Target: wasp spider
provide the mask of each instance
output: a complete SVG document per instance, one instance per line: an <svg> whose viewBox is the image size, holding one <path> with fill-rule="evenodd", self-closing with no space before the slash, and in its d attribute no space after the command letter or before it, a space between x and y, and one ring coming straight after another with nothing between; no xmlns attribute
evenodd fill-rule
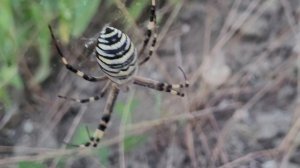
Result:
<svg viewBox="0 0 300 168"><path fill-rule="evenodd" d="M68 98L63 96L58 97L68 99L81 103L93 102L103 97L106 91L109 90L107 100L102 117L99 122L98 127L92 136L89 137L89 141L77 147L97 147L105 131L110 120L114 105L121 86L126 86L131 83L160 91L169 92L172 94L180 96L185 96L179 89L190 86L189 85L186 79L183 84L172 84L164 83L141 77L136 75L139 66L140 66L147 62L152 55L156 44L157 35L156 28L156 7L155 0L152 0L150 14L150 20L147 28L147 32L140 52L138 52L131 40L126 34L115 28L107 26L104 27L95 41L95 54L99 65L102 71L106 75L98 77L94 77L86 74L69 64L58 44L50 25L49 29L57 51L61 58L61 60L67 69L84 79L91 82L108 81L98 97L96 96L85 99ZM138 55L142 55L147 46L150 41L151 41L149 52L144 58L138 59Z"/></svg>

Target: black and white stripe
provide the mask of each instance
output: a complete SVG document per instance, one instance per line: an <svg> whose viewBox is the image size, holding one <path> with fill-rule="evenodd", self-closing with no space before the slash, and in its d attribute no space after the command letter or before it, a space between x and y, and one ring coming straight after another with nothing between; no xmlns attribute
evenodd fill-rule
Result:
<svg viewBox="0 0 300 168"><path fill-rule="evenodd" d="M99 37L98 38L98 42L96 48L97 57L97 61L103 72L115 83L119 84L123 84L131 80L135 74L137 70L137 56L136 49L128 36L117 29L112 27L107 26L103 28Z"/></svg>
<svg viewBox="0 0 300 168"><path fill-rule="evenodd" d="M102 70L105 74L104 76L96 77L86 74L69 63L61 50L50 25L49 26L50 33L62 62L68 70L74 73L78 76L88 81L95 82L108 80L106 84L102 89L99 95L82 99L63 96L59 96L60 98L81 103L85 103L97 101L104 96L106 92L108 92L107 101L104 110L103 115L100 120L97 129L92 136L87 129L89 139L87 142L80 145L72 145L79 147L97 147L100 141L103 137L110 120L117 97L120 90L120 85L127 85L130 81L134 84L160 91L166 92L183 97L184 95L181 89L189 87L189 83L183 70L179 67L183 74L185 79L184 83L173 84L161 82L147 78L136 76L137 68L147 62L153 54L154 52L157 40L156 11L156 0L151 0L150 16L146 36L139 54L137 54L136 49L131 40L126 34L115 28L107 26L103 28L101 32L97 35L98 37L93 40L91 44L95 47L94 51L99 65ZM142 57L147 46L150 46L148 53ZM139 55L141 59L136 59Z"/></svg>

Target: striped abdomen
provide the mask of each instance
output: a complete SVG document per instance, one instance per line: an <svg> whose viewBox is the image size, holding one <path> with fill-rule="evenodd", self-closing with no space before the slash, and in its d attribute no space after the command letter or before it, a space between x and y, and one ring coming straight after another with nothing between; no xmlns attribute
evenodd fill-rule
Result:
<svg viewBox="0 0 300 168"><path fill-rule="evenodd" d="M136 50L133 44L128 36L117 29L112 27L105 27L101 32L100 36L98 38L98 42L96 48L97 61L101 68L104 73L114 82L121 85L131 80L133 76L137 70L137 55Z"/></svg>

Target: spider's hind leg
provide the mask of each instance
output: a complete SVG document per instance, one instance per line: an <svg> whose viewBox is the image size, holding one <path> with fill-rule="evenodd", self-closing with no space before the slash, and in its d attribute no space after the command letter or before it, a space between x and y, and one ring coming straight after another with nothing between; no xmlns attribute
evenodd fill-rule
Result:
<svg viewBox="0 0 300 168"><path fill-rule="evenodd" d="M119 89L114 85L113 85L109 93L107 102L106 103L103 115L99 123L98 127L94 133L93 136L89 137L89 141L83 144L79 145L79 147L88 147L92 146L93 147L97 147L104 134L111 117L112 111L113 113L113 109L118 93L119 93Z"/></svg>

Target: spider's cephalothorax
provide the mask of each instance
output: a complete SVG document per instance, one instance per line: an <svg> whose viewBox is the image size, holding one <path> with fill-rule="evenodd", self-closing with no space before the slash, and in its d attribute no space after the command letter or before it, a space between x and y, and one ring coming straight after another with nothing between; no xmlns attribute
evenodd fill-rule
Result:
<svg viewBox="0 0 300 168"><path fill-rule="evenodd" d="M105 26L101 32L97 42L96 51L97 61L102 70L108 77L111 80L119 85L123 84L131 80L137 71L137 55L136 50L133 44L128 36L116 28Z"/></svg>
<svg viewBox="0 0 300 168"><path fill-rule="evenodd" d="M89 133L89 141L81 145L75 145L81 147L88 147L90 146L97 147L105 131L110 120L114 105L121 85L129 85L131 80L133 84L149 88L160 91L168 92L174 95L184 96L180 89L190 86L185 76L185 83L177 84L170 84L153 80L136 75L137 68L147 62L152 55L156 44L157 35L156 30L156 20L155 7L156 5L155 0L151 0L150 19L147 30L146 37L141 49L138 53L130 38L119 30L115 28L106 26L102 30L99 36L92 42L95 46L94 51L97 58L97 61L102 71L104 72L105 76L96 77L89 75L77 69L68 62L58 44L50 25L49 29L56 48L61 58L61 60L67 69L86 80L92 82L107 81L99 96L95 96L84 99L69 98L64 96L60 96L58 97L82 103L92 102L98 100L105 95L105 93L109 90L106 104L100 120L98 124L98 127L92 136ZM142 57L144 51L149 44L150 46L147 56Z"/></svg>

